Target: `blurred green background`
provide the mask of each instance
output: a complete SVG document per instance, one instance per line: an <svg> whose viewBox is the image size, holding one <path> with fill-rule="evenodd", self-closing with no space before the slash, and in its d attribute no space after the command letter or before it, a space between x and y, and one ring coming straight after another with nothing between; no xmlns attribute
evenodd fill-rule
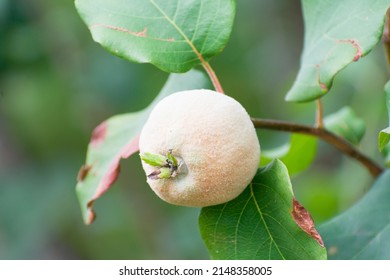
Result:
<svg viewBox="0 0 390 280"><path fill-rule="evenodd" d="M120 178L111 190L94 204L98 217L93 226L85 226L82 221L78 203L75 194L76 175L85 158L86 148L93 128L111 115L143 109L156 96L168 75L149 65L132 64L111 55L95 43L75 10L72 0L0 0L0 259L203 259L208 257L197 227L198 209L173 206L161 201L148 187L137 155L123 162ZM238 2L235 26L229 43L224 52L211 61L227 93L240 101L252 116L288 120L311 124L314 120L314 104L292 104L284 102L284 96L294 79L298 69L303 33L303 25L299 1L283 1L247 0ZM320 223L347 208L368 189L372 181L367 171L355 162L341 155L331 147L321 143L316 161L309 169L293 179L293 186L297 197L311 212L316 222ZM367 131L360 148L380 162L381 157L376 148L377 132L387 126L387 114L384 101L383 86L388 77L383 48L379 45L371 54L350 66L336 78L333 89L324 99L325 114L331 113L349 104L367 124ZM259 135L263 149L272 148L288 141L289 134L260 130Z"/></svg>

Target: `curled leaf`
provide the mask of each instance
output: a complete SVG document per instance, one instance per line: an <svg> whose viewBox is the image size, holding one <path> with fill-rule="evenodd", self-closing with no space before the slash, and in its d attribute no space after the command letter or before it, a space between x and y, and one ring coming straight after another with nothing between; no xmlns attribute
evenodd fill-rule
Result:
<svg viewBox="0 0 390 280"><path fill-rule="evenodd" d="M295 81L292 87L286 95L286 101L303 102L314 100L326 94L331 88L333 80L337 73L350 64L357 61L362 57L370 52L381 39L384 26L384 21L386 13L390 5L388 0L340 0L336 1L332 0L323 0L319 1L309 0L302 0L305 29L304 40L304 47L301 59L301 65Z"/></svg>

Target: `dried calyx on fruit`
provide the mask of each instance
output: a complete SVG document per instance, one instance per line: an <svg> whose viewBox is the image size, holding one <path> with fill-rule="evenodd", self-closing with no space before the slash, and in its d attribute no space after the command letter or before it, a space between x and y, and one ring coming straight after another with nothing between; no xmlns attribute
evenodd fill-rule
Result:
<svg viewBox="0 0 390 280"><path fill-rule="evenodd" d="M260 147L256 132L248 114L239 102L228 96L209 90L192 90L174 93L163 99L155 106L142 130L139 144L142 164L147 176L147 181L153 190L161 199L176 205L202 207L224 203L233 199L239 195L251 181L258 169L260 157Z"/></svg>

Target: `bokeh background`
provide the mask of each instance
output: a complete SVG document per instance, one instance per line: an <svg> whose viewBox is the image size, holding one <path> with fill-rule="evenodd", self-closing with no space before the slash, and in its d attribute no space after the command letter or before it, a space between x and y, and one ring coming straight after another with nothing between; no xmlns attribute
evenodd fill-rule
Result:
<svg viewBox="0 0 390 280"><path fill-rule="evenodd" d="M132 64L111 55L94 42L70 0L0 0L0 259L208 259L207 252L202 242L197 226L198 209L173 206L162 202L148 187L137 155L123 162L120 178L111 190L94 204L98 217L93 226L85 226L82 221L78 203L75 194L76 175L85 158L86 148L92 131L100 122L113 115L142 109L157 95L168 75L149 65ZM227 93L240 101L252 116L288 120L310 124L314 122L314 104L293 104L284 102L284 96L294 79L298 69L303 33L301 9L299 1L237 0L237 16L230 42L223 53L211 61ZM311 212L316 222L321 223L347 208L368 189L372 181L367 171L355 162L341 155L331 147L321 143L317 157L310 169L293 178L294 190L298 198ZM325 114L331 113L349 104L367 124L367 132L359 148L380 162L381 157L376 147L377 131L387 126L387 114L384 101L383 86L388 78L383 47L379 45L370 55L351 65L336 78L333 89L324 99ZM259 130L262 149L272 148L288 141L289 134Z"/></svg>

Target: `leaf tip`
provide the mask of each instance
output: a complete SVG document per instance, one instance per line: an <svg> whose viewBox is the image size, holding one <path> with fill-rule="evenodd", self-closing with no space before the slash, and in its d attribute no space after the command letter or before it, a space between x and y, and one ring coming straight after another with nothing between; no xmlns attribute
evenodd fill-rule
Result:
<svg viewBox="0 0 390 280"><path fill-rule="evenodd" d="M91 225L94 221L96 218L96 214L94 210L92 209L93 201L92 201L88 203L87 208L87 213L85 219L85 224L87 225Z"/></svg>

